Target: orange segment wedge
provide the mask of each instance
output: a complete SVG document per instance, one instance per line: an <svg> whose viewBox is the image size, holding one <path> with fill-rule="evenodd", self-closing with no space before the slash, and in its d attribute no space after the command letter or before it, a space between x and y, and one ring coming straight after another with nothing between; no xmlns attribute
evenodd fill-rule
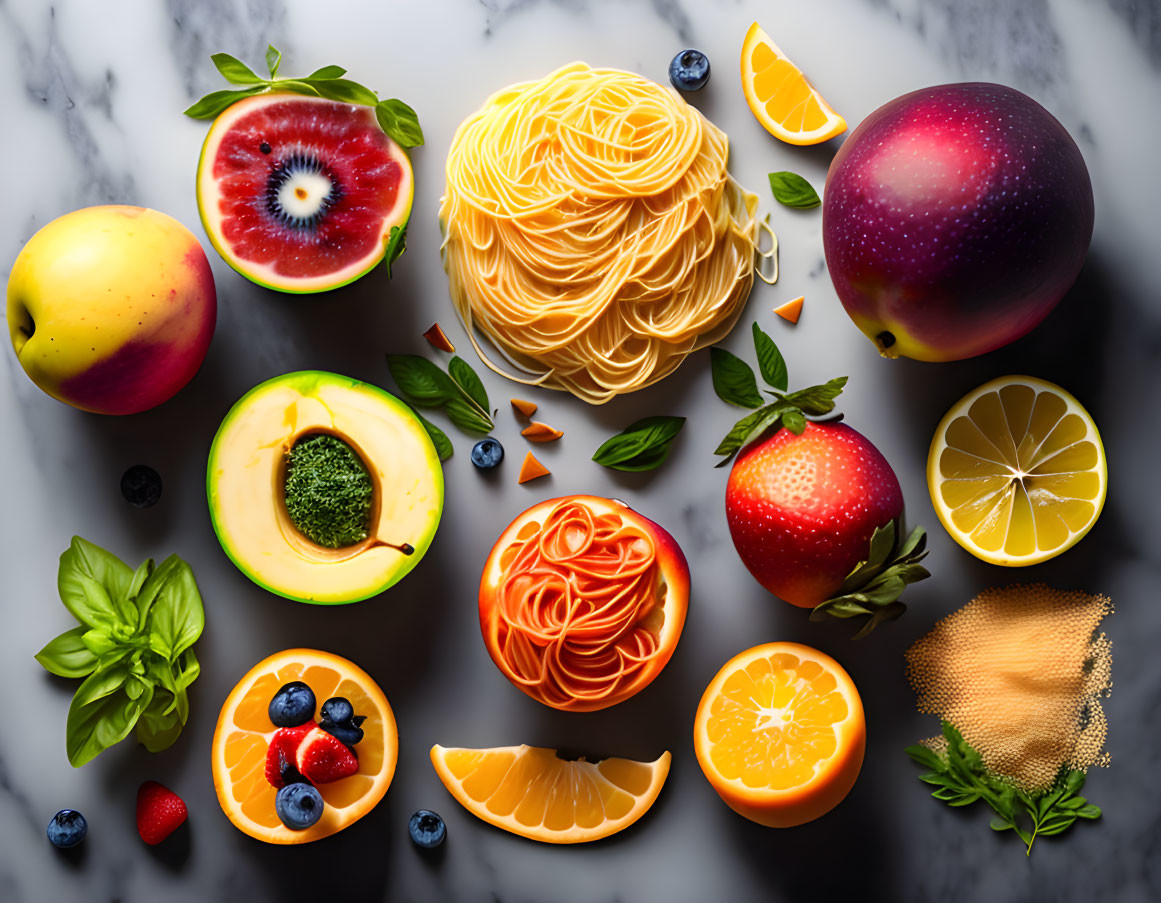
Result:
<svg viewBox="0 0 1161 903"><path fill-rule="evenodd" d="M835 112L795 65L786 56L755 21L750 27L745 37L741 54L741 77L744 94L753 114L772 135L790 144L801 145L816 144L841 134L846 128L845 120Z"/></svg>
<svg viewBox="0 0 1161 903"><path fill-rule="evenodd" d="M431 750L431 760L444 786L468 811L492 825L527 838L548 843L568 844L595 841L621 831L638 820L653 805L668 775L671 758L669 751L653 762L641 762L620 758L609 758L596 762L560 759L554 749L518 746L485 749L447 748L435 744Z"/></svg>
<svg viewBox="0 0 1161 903"><path fill-rule="evenodd" d="M937 427L929 452L927 474L929 490L937 515L954 540L978 558L998 565L1023 566L1043 562L1070 548L1084 536L1100 516L1107 490L1107 465L1101 437L1090 415L1070 393L1050 382L1027 376L1005 376L992 380L964 396L947 413Z"/></svg>
<svg viewBox="0 0 1161 903"><path fill-rule="evenodd" d="M346 659L326 652L301 648L282 651L258 663L236 684L221 709L212 744L212 776L219 803L230 821L247 835L272 844L297 844L317 840L338 832L366 814L382 799L392 780L397 759L398 739L394 714L380 687L359 667ZM360 766L356 774L338 781L317 785L325 804L321 819L304 831L290 831L279 821L274 805L276 790L265 779L264 766L269 740L276 730L266 714L270 700L283 684L300 679L311 687L319 704L335 695L349 699L357 715L365 715L363 740L354 747Z"/></svg>
<svg viewBox="0 0 1161 903"><path fill-rule="evenodd" d="M739 814L768 827L788 827L814 820L836 806L848 794L861 768L865 747L865 723L861 699L849 675L832 657L805 645L777 641L747 650L727 662L708 685L697 710L694 732L695 753L705 775L722 799Z"/></svg>

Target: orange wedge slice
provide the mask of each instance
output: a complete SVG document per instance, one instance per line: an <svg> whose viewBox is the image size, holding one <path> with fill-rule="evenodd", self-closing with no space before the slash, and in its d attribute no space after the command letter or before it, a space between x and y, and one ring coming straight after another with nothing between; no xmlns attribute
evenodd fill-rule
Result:
<svg viewBox="0 0 1161 903"><path fill-rule="evenodd" d="M530 425L521 431L521 435L531 442L540 443L554 441L562 437L564 432L540 421L533 421Z"/></svg>
<svg viewBox="0 0 1161 903"><path fill-rule="evenodd" d="M792 324L796 324L800 318L804 302L804 297L800 296L775 308L774 313Z"/></svg>
<svg viewBox="0 0 1161 903"><path fill-rule="evenodd" d="M527 452L521 466L521 468L518 478L518 483L522 484L535 479L549 475L550 471L537 459L533 456L531 452Z"/></svg>
<svg viewBox="0 0 1161 903"><path fill-rule="evenodd" d="M212 744L212 776L219 803L230 821L247 835L271 844L297 844L317 840L342 830L374 808L390 786L397 760L398 740L393 711L379 686L360 668L346 659L326 652L302 648L283 651L260 662L239 681L222 706ZM266 781L264 769L269 740L277 729L270 721L267 712L270 700L281 686L297 679L310 685L319 704L333 696L347 697L357 715L364 715L364 738L354 747L360 766L356 774L334 782L317 785L326 806L318 823L303 831L293 831L283 826L274 809L276 789Z"/></svg>
<svg viewBox="0 0 1161 903"><path fill-rule="evenodd" d="M666 751L658 760L648 763L613 757L596 762L560 759L554 749L520 746L485 749L447 748L435 744L431 750L431 760L444 786L468 811L492 825L527 838L548 843L568 844L594 841L618 832L637 821L653 805L669 773L671 754Z"/></svg>
<svg viewBox="0 0 1161 903"><path fill-rule="evenodd" d="M841 134L846 128L845 120L833 109L755 21L750 27L745 37L741 54L741 77L744 94L751 110L760 123L774 136L790 144L801 145L816 144Z"/></svg>
<svg viewBox="0 0 1161 903"><path fill-rule="evenodd" d="M1100 517L1107 491L1107 463L1101 438L1093 419L1075 397L1057 385L1034 377L1014 375L996 378L962 397L947 413L938 426L929 451L927 480L935 511L953 539L978 558L997 565L1024 566L1047 561L1076 544Z"/></svg>
<svg viewBox="0 0 1161 903"><path fill-rule="evenodd" d="M836 806L849 793L861 768L865 747L865 721L860 697L848 673L830 656L799 643L775 642L749 649L727 662L709 684L700 702L695 719L694 742L696 757L711 785L731 808L753 821L770 827L788 827L814 820Z"/></svg>
<svg viewBox="0 0 1161 903"><path fill-rule="evenodd" d="M533 402L516 398L511 398L510 402L514 410L517 414L530 419L536 412L538 408L537 404Z"/></svg>

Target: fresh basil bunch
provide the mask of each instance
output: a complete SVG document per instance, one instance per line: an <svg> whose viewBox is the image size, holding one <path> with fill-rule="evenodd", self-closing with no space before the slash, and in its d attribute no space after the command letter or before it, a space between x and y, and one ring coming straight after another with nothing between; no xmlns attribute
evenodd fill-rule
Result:
<svg viewBox="0 0 1161 903"><path fill-rule="evenodd" d="M136 730L137 739L153 753L173 745L189 717L187 689L201 672L192 647L204 629L204 607L190 565L173 554L157 567L151 558L134 570L111 553L77 536L61 557L58 578L59 598L80 624L51 640L35 657L50 673L69 678L85 678L73 697L67 719L66 744L68 759L75 768L83 765Z"/></svg>

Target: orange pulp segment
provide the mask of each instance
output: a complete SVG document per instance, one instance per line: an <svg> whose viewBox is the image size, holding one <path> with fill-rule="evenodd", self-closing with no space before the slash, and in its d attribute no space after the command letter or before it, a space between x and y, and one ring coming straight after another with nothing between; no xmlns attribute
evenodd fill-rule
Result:
<svg viewBox="0 0 1161 903"><path fill-rule="evenodd" d="M744 94L753 114L768 131L780 140L797 145L816 144L841 134L846 128L845 120L832 109L801 72L786 56L755 21L745 36L741 56L741 77Z"/></svg>
<svg viewBox="0 0 1161 903"><path fill-rule="evenodd" d="M731 808L755 822L772 827L791 827L820 817L840 802L851 789L859 772L865 748L865 721L860 697L848 673L829 655L801 644L776 641L747 650L727 662L709 684L699 704L695 721L694 742L697 759L711 785Z"/></svg>
<svg viewBox="0 0 1161 903"><path fill-rule="evenodd" d="M527 838L548 843L572 844L597 840L620 831L637 821L653 805L668 775L671 757L668 751L652 763L612 757L596 762L560 759L555 750L524 745L486 749L450 748L434 745L430 757L441 781L455 799L474 815L495 826Z"/></svg>
<svg viewBox="0 0 1161 903"><path fill-rule="evenodd" d="M346 659L326 652L301 648L285 650L260 662L239 681L222 706L212 744L212 776L219 803L230 821L247 835L272 844L297 844L317 840L338 832L366 814L382 799L392 780L397 759L398 739L393 711L379 686L359 667ZM265 779L265 760L270 739L276 730L267 713L270 700L282 685L297 679L310 685L319 703L333 696L347 697L357 715L365 715L363 740L354 748L360 765L357 774L334 782L317 785L325 804L321 819L304 831L292 831L281 824L274 807L276 789Z"/></svg>

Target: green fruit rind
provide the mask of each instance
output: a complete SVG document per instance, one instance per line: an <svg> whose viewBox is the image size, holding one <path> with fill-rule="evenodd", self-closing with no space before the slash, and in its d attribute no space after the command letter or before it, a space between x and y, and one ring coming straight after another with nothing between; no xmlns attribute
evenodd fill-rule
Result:
<svg viewBox="0 0 1161 903"><path fill-rule="evenodd" d="M271 92L252 96L238 101L214 119L202 145L195 177L195 189L199 215L203 228L213 248L230 267L250 281L264 288L288 294L316 294L337 289L357 281L383 262L386 256L390 242L391 229L395 226L406 229L414 201L414 175L408 153L390 138L386 137L392 150L392 156L405 163L408 172L406 200L395 207L397 216L384 221L380 237L381 253L377 256L368 256L365 267L342 277L333 283L311 288L265 280L247 270L218 240L217 231L210 224L206 211L209 200L203 197L203 174L207 165L207 153L212 147L216 150L217 142L211 143L217 136L216 127L220 119L240 104L253 104L257 101L270 102L288 98L309 101L310 97L284 92ZM339 102L320 99L328 103Z"/></svg>
<svg viewBox="0 0 1161 903"><path fill-rule="evenodd" d="M253 387L234 404L223 420L216 433L207 460L206 483L207 502L213 529L223 550L234 565L252 582L275 595L301 603L330 606L360 602L378 595L395 585L419 564L433 541L442 515L444 500L444 485L442 465L434 446L422 424L406 404L381 388L359 380L326 371L310 370L292 372L269 379ZM315 387L326 384L366 393L391 407L403 421L411 425L424 450L424 463L431 473L439 501L433 508L428 529L412 543L414 553L404 557L399 566L381 583L356 592L347 598L319 599L300 596L272 586L256 574L246 562L236 555L219 521L213 478L221 439L234 419L247 410L250 401L265 390L277 384L288 384L305 395L313 394Z"/></svg>

